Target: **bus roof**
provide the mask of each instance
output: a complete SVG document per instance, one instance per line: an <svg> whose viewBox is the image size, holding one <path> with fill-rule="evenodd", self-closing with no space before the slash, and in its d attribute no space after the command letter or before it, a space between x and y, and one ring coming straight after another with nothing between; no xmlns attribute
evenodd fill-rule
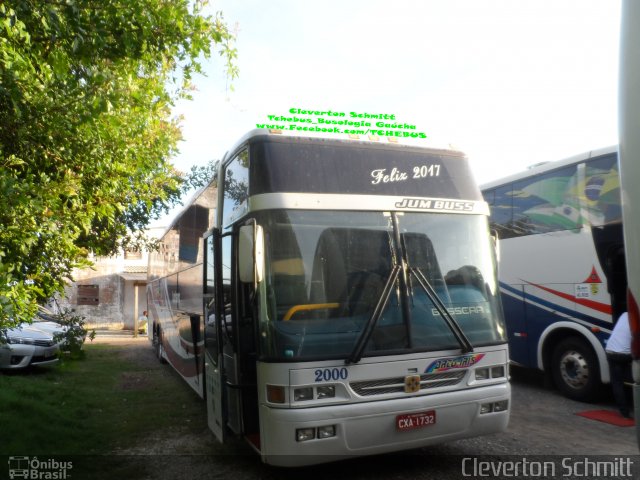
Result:
<svg viewBox="0 0 640 480"><path fill-rule="evenodd" d="M165 237L167 233L174 229L189 210L198 205L211 209L215 209L215 201L216 197L210 195L212 187L214 190L217 186L213 185L215 178L210 179L206 185L200 187L189 193L182 203L181 207L175 206L175 213L166 226L165 225L158 227L163 229L162 234L159 238L161 239Z"/></svg>
<svg viewBox="0 0 640 480"><path fill-rule="evenodd" d="M231 158L246 145L255 141L267 139L275 141L304 142L319 142L336 145L351 145L355 143L376 148L412 148L456 156L467 157L464 153L451 146L434 142L430 140L392 137L387 137L343 135L309 132L302 132L261 129L253 129L241 137L224 155L222 164Z"/></svg>
<svg viewBox="0 0 640 480"><path fill-rule="evenodd" d="M349 145L358 144L383 149L388 148L426 151L443 155L466 158L465 154L451 146L437 145L431 141L427 142L423 139L401 139L394 137L381 137L363 136L359 137L346 135L337 136L324 133L285 131L262 129L253 129L242 136L224 155L218 168L220 169L242 149L249 144L266 140L276 142L321 142L330 145ZM198 201L205 191L210 188L215 178L211 178L208 183L192 192L184 199L182 208L178 209L168 225L164 227L163 237L176 226L187 211Z"/></svg>
<svg viewBox="0 0 640 480"><path fill-rule="evenodd" d="M374 141L359 141L327 137L280 135L258 130L252 132L224 157L223 168L235 159L247 146L251 160L248 170L248 196L277 193L351 195L404 196L475 200L481 200L480 191L475 183L465 154L456 150Z"/></svg>
<svg viewBox="0 0 640 480"><path fill-rule="evenodd" d="M536 164L521 172L488 182L479 187L483 191L526 178L532 177L552 170L577 163L591 158L595 158L600 156L617 152L618 146L609 146L589 151L560 160L540 163Z"/></svg>

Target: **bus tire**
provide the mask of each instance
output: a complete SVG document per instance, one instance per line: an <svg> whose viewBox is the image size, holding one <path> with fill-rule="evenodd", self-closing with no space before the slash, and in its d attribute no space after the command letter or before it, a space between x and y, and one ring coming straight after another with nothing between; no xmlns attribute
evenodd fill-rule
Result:
<svg viewBox="0 0 640 480"><path fill-rule="evenodd" d="M599 366L596 355L591 346L581 337L569 337L559 342L553 350L552 363L551 367L555 386L567 397L574 400L588 402L597 400L597 394L601 389Z"/></svg>
<svg viewBox="0 0 640 480"><path fill-rule="evenodd" d="M160 363L165 364L167 362L164 356L164 351L161 338L161 332L159 327L154 330L153 340L153 344L156 356L160 362Z"/></svg>

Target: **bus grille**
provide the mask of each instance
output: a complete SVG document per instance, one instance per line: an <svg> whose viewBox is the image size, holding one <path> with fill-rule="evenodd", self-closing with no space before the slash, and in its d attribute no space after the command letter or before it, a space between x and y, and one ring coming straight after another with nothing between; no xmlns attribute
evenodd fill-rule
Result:
<svg viewBox="0 0 640 480"><path fill-rule="evenodd" d="M395 377L383 379L352 382L350 384L351 388L360 396L368 396L385 394L403 392L405 391L405 377ZM449 372L429 374L422 374L420 377L420 390L424 390L448 386L452 386L460 383L466 374L466 370L457 370Z"/></svg>

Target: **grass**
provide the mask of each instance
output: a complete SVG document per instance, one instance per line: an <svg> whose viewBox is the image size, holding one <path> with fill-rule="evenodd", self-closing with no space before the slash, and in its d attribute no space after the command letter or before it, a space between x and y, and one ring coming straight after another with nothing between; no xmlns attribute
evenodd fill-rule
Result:
<svg viewBox="0 0 640 480"><path fill-rule="evenodd" d="M125 454L145 443L145 439L152 437L160 438L170 430L180 434L201 433L206 427L205 403L168 367L151 364L131 358L132 350L126 346L103 344L85 345L86 355L83 360L67 360L52 368L33 369L22 372L0 373L0 455L103 455L117 453Z"/></svg>
<svg viewBox="0 0 640 480"><path fill-rule="evenodd" d="M234 470L240 465L260 474L260 459L242 441L234 440L220 445L207 428L206 405L171 367L158 362L147 343L142 342L136 345L98 343L85 345L86 358L78 360L67 359L56 366L15 372L0 372L0 480L8 471L9 456L27 457L40 460L70 461L74 467L70 472L72 480L109 480L124 478L130 480L183 478L184 473L191 470L208 472L212 469Z"/></svg>

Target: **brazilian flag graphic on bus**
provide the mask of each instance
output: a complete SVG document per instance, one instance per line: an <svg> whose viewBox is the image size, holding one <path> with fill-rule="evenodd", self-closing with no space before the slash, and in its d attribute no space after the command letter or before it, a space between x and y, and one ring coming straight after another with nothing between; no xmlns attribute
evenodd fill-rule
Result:
<svg viewBox="0 0 640 480"><path fill-rule="evenodd" d="M599 161L557 170L531 179L516 183L513 190L514 222L521 229L530 233L538 233L561 230L576 230L586 225L598 226L621 221L619 180L616 161L610 161L605 162Z"/></svg>

